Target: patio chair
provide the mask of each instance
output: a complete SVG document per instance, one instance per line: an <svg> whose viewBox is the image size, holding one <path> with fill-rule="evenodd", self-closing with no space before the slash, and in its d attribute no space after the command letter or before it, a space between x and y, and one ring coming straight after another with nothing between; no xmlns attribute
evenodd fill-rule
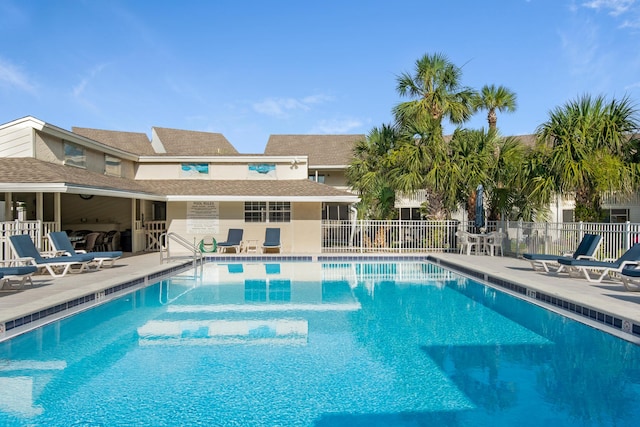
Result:
<svg viewBox="0 0 640 427"><path fill-rule="evenodd" d="M67 256L75 256L87 254L86 250L78 250L74 248L66 232L62 231L58 232L51 232L48 234L48 238L53 248L58 251L64 252ZM121 258L123 254L122 251L101 251L99 252L91 252L90 255L93 256L93 261L92 265L97 269L104 267L112 267L117 259Z"/></svg>
<svg viewBox="0 0 640 427"><path fill-rule="evenodd" d="M470 255L475 246L476 253L478 251L479 243L477 237L472 236L471 234L465 231L459 230L455 232L458 239L458 243L460 246L460 255L464 252L468 255Z"/></svg>
<svg viewBox="0 0 640 427"><path fill-rule="evenodd" d="M575 259L571 258L565 259L562 258L558 260L561 265L568 267L568 273L582 275L590 282L601 282L607 276L614 279L613 273L620 273L624 268L635 265L637 266L640 262L640 244L635 244L620 257L614 261L607 260L597 261L586 259ZM595 276L591 275L595 272Z"/></svg>
<svg viewBox="0 0 640 427"><path fill-rule="evenodd" d="M232 229L234 228L228 230L228 235L226 241L217 243L220 252L226 252L230 249L233 248L237 254L240 252L240 247L242 242L243 234L243 229Z"/></svg>
<svg viewBox="0 0 640 427"><path fill-rule="evenodd" d="M491 256L497 255L498 252L500 252L500 255L503 256L503 241L506 236L502 231L497 231L489 233L485 240L485 247Z"/></svg>
<svg viewBox="0 0 640 427"><path fill-rule="evenodd" d="M12 289L16 281L18 285L18 289L22 289L28 283L33 286L32 278L31 277L39 268L30 265L28 266L22 266L14 266L0 267L0 289L5 289L8 285L8 289Z"/></svg>
<svg viewBox="0 0 640 427"><path fill-rule="evenodd" d="M93 256L89 254L83 254L72 256L61 256L48 258L44 258L38 250L29 235L24 234L20 235L14 235L9 237L9 242L12 249L19 259L15 261L29 263L39 269L46 269L52 277L64 277L68 272L79 273L84 271L93 260Z"/></svg>
<svg viewBox="0 0 640 427"><path fill-rule="evenodd" d="M265 239L262 245L262 249L263 253L268 250L276 250L276 248L279 253L281 251L280 232L280 228L267 228L265 232Z"/></svg>
<svg viewBox="0 0 640 427"><path fill-rule="evenodd" d="M565 259L567 260L576 259L595 260L594 255L602 242L602 238L600 235L590 234L585 234L580 243L573 254L569 253L564 253L561 255L526 253L522 256L529 261L533 269L546 272L550 272L550 267L554 267L556 273L563 271L565 266L559 263L559 259Z"/></svg>

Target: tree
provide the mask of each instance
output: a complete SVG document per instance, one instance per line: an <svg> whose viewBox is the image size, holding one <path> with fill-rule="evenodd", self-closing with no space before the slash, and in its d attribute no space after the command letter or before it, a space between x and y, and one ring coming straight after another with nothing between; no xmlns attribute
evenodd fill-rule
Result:
<svg viewBox="0 0 640 427"><path fill-rule="evenodd" d="M503 86L497 86L493 85L485 85L481 90L479 94L474 101L474 108L482 110L487 110L487 118L490 131L491 130L495 130L497 126L497 117L496 110L502 112L514 112L517 107L517 98L515 93Z"/></svg>
<svg viewBox="0 0 640 427"><path fill-rule="evenodd" d="M537 128L536 132L539 139L537 152L538 162L548 166L539 177L539 184L543 184L547 188L552 187L555 193L565 196L573 196L576 201L575 219L586 221L597 221L601 219L600 196L603 192L618 191L628 191L637 187L637 164L631 163L637 143L633 136L638 130L638 112L627 96L619 100L608 101L602 96L594 97L585 95L551 111L548 120Z"/></svg>
<svg viewBox="0 0 640 427"><path fill-rule="evenodd" d="M391 185L389 176L390 160L389 153L396 147L399 136L397 128L390 125L384 125L379 128L373 128L364 140L357 143L354 149L354 156L345 173L349 184L361 197L359 213L364 217L378 219L386 219L393 216L394 202L394 190Z"/></svg>
<svg viewBox="0 0 640 427"><path fill-rule="evenodd" d="M461 86L461 69L450 62L445 55L437 53L432 55L425 55L416 61L414 74L402 73L397 80L397 90L400 95L413 98L413 100L398 104L394 109L396 120L402 127L410 123L417 127L435 126L441 130L442 120L446 117L452 124L462 124L470 118L473 112L473 100L477 95L475 91L469 88Z"/></svg>

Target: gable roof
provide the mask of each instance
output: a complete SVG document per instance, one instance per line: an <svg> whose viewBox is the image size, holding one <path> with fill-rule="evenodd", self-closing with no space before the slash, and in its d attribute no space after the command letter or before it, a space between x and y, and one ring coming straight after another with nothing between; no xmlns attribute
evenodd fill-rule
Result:
<svg viewBox="0 0 640 427"><path fill-rule="evenodd" d="M357 142L365 139L365 134L354 134L350 135L270 135L264 154L269 155L308 156L309 167L324 166L343 166L349 164L353 156L353 149Z"/></svg>
<svg viewBox="0 0 640 427"><path fill-rule="evenodd" d="M156 155L146 134L142 133L114 131L86 128L72 127L72 132L101 143L133 154L142 155Z"/></svg>
<svg viewBox="0 0 640 427"><path fill-rule="evenodd" d="M154 136L157 136L166 153L154 153L157 154L175 156L217 156L232 155L239 154L233 145L220 133L216 133L184 130L156 127L152 127Z"/></svg>

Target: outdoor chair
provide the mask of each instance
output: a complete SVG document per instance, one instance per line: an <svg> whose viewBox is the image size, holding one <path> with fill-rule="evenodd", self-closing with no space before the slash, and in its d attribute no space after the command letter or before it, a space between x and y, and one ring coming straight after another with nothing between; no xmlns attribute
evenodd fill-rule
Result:
<svg viewBox="0 0 640 427"><path fill-rule="evenodd" d="M491 256L497 255L498 250L503 257L503 241L506 235L501 231L490 232L486 238L485 243L486 250L488 251Z"/></svg>
<svg viewBox="0 0 640 427"><path fill-rule="evenodd" d="M566 259L562 258L558 260L560 264L567 267L570 274L582 275L586 279L591 282L601 282L607 276L615 280L614 273L620 273L625 267L636 266L640 263L640 244L635 244L622 255L614 261L607 260L597 261L586 259L576 259L570 258Z"/></svg>
<svg viewBox="0 0 640 427"><path fill-rule="evenodd" d="M238 252L239 254L243 236L243 229L232 229L234 228L228 230L228 235L226 241L217 243L220 252L226 252L230 249L233 248L237 254Z"/></svg>
<svg viewBox="0 0 640 427"><path fill-rule="evenodd" d="M33 284L31 276L39 269L37 267L29 265L30 266L24 265L20 266L14 266L0 267L0 289L14 289L14 283L19 284L18 289L22 289L28 282L32 287ZM10 259L8 262L12 262Z"/></svg>
<svg viewBox="0 0 640 427"><path fill-rule="evenodd" d="M79 273L84 271L93 260L93 256L88 254L83 254L72 256L60 256L48 258L44 258L38 250L29 235L23 234L21 235L14 235L9 237L10 246L18 258L15 262L21 262L28 263L40 269L45 269L52 277L64 277L68 272Z"/></svg>
<svg viewBox="0 0 640 427"><path fill-rule="evenodd" d="M563 253L562 255L546 254L525 253L522 257L530 262L533 269L546 272L550 272L550 267L554 267L556 273L563 271L564 267L565 266L559 263L560 259L570 260L574 259L595 260L594 254L596 253L602 241L602 237L600 235L590 234L585 234L580 243L573 254L569 253Z"/></svg>
<svg viewBox="0 0 640 427"><path fill-rule="evenodd" d="M478 239L467 232L462 230L457 230L456 235L458 238L458 243L460 246L460 254L467 253L465 254L470 255L473 250L478 251L479 245Z"/></svg>
<svg viewBox="0 0 640 427"><path fill-rule="evenodd" d="M267 228L265 232L265 239L262 245L262 249L263 253L269 250L277 250L277 252L281 252L280 232L280 228Z"/></svg>
<svg viewBox="0 0 640 427"><path fill-rule="evenodd" d="M632 268L628 267L623 269L620 273L620 277L623 284L625 288L629 291L636 292L640 292L640 270L637 266Z"/></svg>
<svg viewBox="0 0 640 427"><path fill-rule="evenodd" d="M51 232L47 235L52 247L56 250L64 253L69 256L75 256L88 253L84 250L76 250L70 241L66 232L63 231L59 232ZM123 254L122 251L100 251L98 252L91 252L90 255L93 256L93 261L92 266L98 269L104 267L112 267L117 259L121 258Z"/></svg>

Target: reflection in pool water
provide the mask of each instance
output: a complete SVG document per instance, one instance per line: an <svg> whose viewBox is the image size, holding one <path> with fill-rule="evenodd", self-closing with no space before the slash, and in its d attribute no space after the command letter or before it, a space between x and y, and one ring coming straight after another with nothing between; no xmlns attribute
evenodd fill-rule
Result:
<svg viewBox="0 0 640 427"><path fill-rule="evenodd" d="M99 307L0 344L0 425L258 425L315 426L516 425L636 425L640 417L640 348L426 263L370 263L208 264L201 275L182 274Z"/></svg>

